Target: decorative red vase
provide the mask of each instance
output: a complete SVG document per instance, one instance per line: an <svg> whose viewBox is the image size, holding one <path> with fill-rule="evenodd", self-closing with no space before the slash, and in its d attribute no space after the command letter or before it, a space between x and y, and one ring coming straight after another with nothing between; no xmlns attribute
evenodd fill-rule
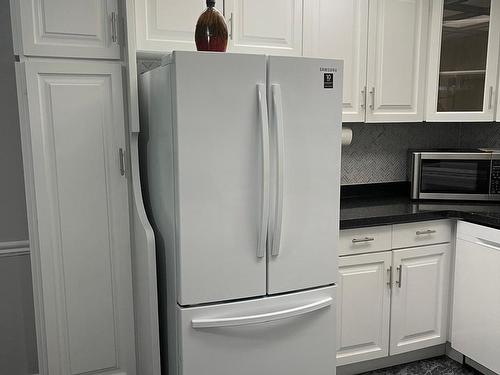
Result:
<svg viewBox="0 0 500 375"><path fill-rule="evenodd" d="M215 7L215 0L206 0L207 8L200 16L197 22L195 33L195 40L198 51L202 51L225 52L227 47L228 37L228 31L226 22L223 16Z"/></svg>

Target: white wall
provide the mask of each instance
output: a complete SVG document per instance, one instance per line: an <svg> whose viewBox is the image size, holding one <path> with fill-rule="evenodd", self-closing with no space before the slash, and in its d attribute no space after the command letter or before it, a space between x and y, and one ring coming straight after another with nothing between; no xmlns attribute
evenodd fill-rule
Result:
<svg viewBox="0 0 500 375"><path fill-rule="evenodd" d="M0 374L19 375L33 374L37 372L36 343L31 276L29 254L22 255L0 255L0 370Z"/></svg>
<svg viewBox="0 0 500 375"><path fill-rule="evenodd" d="M27 240L28 236L25 201L19 128L18 113L14 66L14 60L10 24L9 1L1 1L0 10L0 241Z"/></svg>
<svg viewBox="0 0 500 375"><path fill-rule="evenodd" d="M0 4L0 243L27 240L28 236L19 126L12 40L10 24L9 1L3 0ZM37 373L36 347L30 262L29 254L22 254L10 255L0 251L0 374L21 375Z"/></svg>

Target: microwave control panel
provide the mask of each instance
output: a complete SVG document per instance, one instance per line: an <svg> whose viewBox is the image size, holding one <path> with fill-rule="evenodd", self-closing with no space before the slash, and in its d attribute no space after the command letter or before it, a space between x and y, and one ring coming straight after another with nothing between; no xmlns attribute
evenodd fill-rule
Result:
<svg viewBox="0 0 500 375"><path fill-rule="evenodd" d="M493 160L492 162L491 175L491 180L490 193L493 194L500 194L500 160Z"/></svg>

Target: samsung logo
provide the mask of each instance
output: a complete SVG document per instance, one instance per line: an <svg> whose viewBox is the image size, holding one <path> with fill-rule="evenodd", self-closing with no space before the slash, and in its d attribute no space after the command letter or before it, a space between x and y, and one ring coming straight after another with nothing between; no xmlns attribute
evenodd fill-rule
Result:
<svg viewBox="0 0 500 375"><path fill-rule="evenodd" d="M327 67L320 67L320 72L337 72L337 68Z"/></svg>

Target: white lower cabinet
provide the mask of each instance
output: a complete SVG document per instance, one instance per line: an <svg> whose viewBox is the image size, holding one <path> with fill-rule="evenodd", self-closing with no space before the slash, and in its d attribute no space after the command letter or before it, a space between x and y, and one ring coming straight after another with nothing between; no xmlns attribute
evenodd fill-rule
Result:
<svg viewBox="0 0 500 375"><path fill-rule="evenodd" d="M386 252L343 257L339 258L338 308L337 331L337 365L344 365L360 361L378 358L387 356L389 347L390 287L391 252Z"/></svg>
<svg viewBox="0 0 500 375"><path fill-rule="evenodd" d="M401 243L402 239L394 238L400 229L396 224L392 229L392 241L386 242L386 249L358 255L339 256L337 335L337 365L341 366L354 363L403 353L445 343L447 339L448 327L448 316L451 244L446 243L392 250L395 244ZM375 233L378 228L383 228L386 232L390 226L358 229L353 242L358 238L371 239L368 233ZM435 222L451 231L451 222ZM342 231L340 237L350 237L353 230ZM346 244L341 243L339 252L344 255ZM432 225L430 221L424 225Z"/></svg>
<svg viewBox="0 0 500 375"><path fill-rule="evenodd" d="M450 260L451 244L441 244L437 245L393 251L393 281L391 320L390 354L393 355L445 343L447 338L448 304L450 269Z"/></svg>
<svg viewBox="0 0 500 375"><path fill-rule="evenodd" d="M121 78L121 65L117 63L63 61L54 62L30 61L17 64L17 69L24 165L27 195L40 375L64 375L88 373L114 375L135 375L134 334L132 296L130 238L127 180L124 175L122 155L125 148L125 133Z"/></svg>

